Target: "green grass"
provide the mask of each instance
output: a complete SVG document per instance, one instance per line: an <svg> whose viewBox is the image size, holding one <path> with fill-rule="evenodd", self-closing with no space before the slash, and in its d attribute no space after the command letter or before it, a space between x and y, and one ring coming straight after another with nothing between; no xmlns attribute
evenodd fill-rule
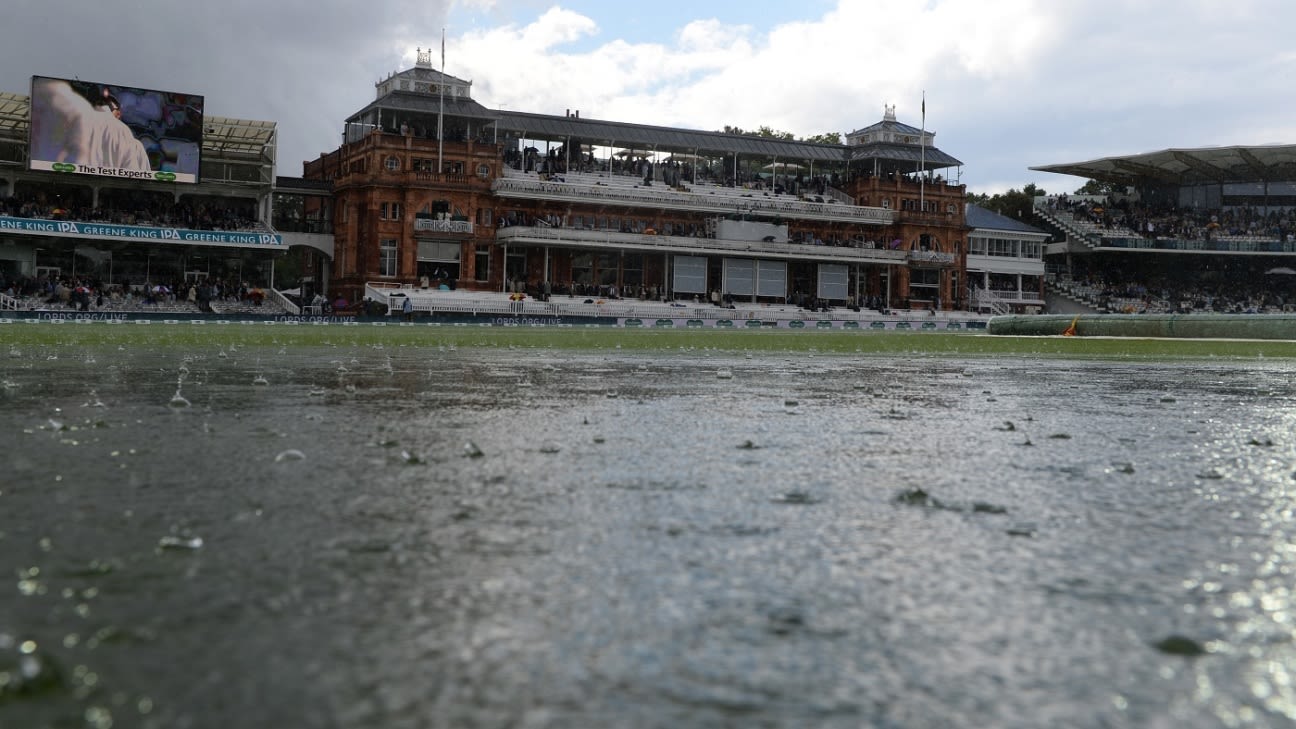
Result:
<svg viewBox="0 0 1296 729"><path fill-rule="evenodd" d="M1113 359L1238 358L1296 358L1296 341L1231 341L1188 339L1116 339L991 336L971 333L842 331L697 330L622 329L609 327L543 328L517 327L328 325L148 324L91 322L85 324L40 322L0 325L0 346L142 346L209 347L360 346L379 344L394 346L485 348L545 348L561 350L615 349L655 352L701 349L740 352L787 352L857 353L904 356L1012 356Z"/></svg>

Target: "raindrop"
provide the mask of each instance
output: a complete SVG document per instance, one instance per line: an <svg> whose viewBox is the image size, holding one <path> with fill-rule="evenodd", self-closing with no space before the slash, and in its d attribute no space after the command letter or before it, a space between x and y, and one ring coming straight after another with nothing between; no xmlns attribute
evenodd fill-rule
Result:
<svg viewBox="0 0 1296 729"><path fill-rule="evenodd" d="M554 444L547 443L542 445L539 449L539 452L545 454L556 454L560 452L560 447Z"/></svg>
<svg viewBox="0 0 1296 729"><path fill-rule="evenodd" d="M610 399L615 399L619 397L618 393L615 391L608 391L605 396Z"/></svg>
<svg viewBox="0 0 1296 729"><path fill-rule="evenodd" d="M201 537L194 537L188 538L170 535L160 538L158 544L159 548L166 550L197 550L203 546L203 541Z"/></svg>
<svg viewBox="0 0 1296 729"><path fill-rule="evenodd" d="M191 406L190 401L183 397L179 390L177 390L168 403L168 406L174 408L186 408Z"/></svg>
<svg viewBox="0 0 1296 729"><path fill-rule="evenodd" d="M1163 653L1188 657L1196 657L1207 653L1206 649L1197 641L1190 638L1178 635L1171 635L1155 643L1154 647Z"/></svg>
<svg viewBox="0 0 1296 729"><path fill-rule="evenodd" d="M804 491L791 491L775 497L771 499L772 503L795 505L807 505L819 503L819 499Z"/></svg>
<svg viewBox="0 0 1296 729"><path fill-rule="evenodd" d="M279 453L275 458L275 462L300 461L305 460L306 456L302 451L295 449L289 449Z"/></svg>
<svg viewBox="0 0 1296 729"><path fill-rule="evenodd" d="M728 369L721 369L717 371L716 376L719 379L732 379L733 375L732 371Z"/></svg>
<svg viewBox="0 0 1296 729"><path fill-rule="evenodd" d="M252 384L255 386L269 386L269 381L262 375L259 374L253 379Z"/></svg>
<svg viewBox="0 0 1296 729"><path fill-rule="evenodd" d="M484 456L483 451L473 442L469 441L463 446L464 455L471 458L478 458Z"/></svg>

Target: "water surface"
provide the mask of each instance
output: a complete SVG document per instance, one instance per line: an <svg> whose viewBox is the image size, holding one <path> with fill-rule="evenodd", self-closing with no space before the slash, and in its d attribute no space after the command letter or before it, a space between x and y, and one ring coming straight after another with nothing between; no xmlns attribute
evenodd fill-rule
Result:
<svg viewBox="0 0 1296 729"><path fill-rule="evenodd" d="M1294 428L1292 366L1286 363L1142 363L789 354L564 352L536 349L354 346L223 349L217 344L184 348L28 346L0 352L0 568L0 726L430 727L1288 726L1296 717L1292 613Z"/></svg>

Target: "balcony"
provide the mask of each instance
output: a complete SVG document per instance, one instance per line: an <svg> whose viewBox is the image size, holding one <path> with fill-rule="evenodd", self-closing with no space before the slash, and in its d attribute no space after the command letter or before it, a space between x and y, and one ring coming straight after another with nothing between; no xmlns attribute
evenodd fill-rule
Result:
<svg viewBox="0 0 1296 729"><path fill-rule="evenodd" d="M886 209L831 203L810 202L787 195L776 195L715 186L699 186L684 190L661 186L646 187L614 175L593 179L591 175L568 174L562 181L548 180L506 171L507 177L495 179L492 189L498 197L600 205L614 204L620 206L726 215L737 214L767 218L853 223L881 226L893 224L896 214Z"/></svg>
<svg viewBox="0 0 1296 729"><path fill-rule="evenodd" d="M904 264L907 252L897 250L718 239L525 226L511 226L496 230L496 243L508 245L537 245L615 251L658 252L691 255L720 255L795 260L812 260L825 262L875 264Z"/></svg>
<svg viewBox="0 0 1296 729"><path fill-rule="evenodd" d="M954 254L931 251L912 250L906 252L908 261L913 265L921 267L941 267L951 265L957 260Z"/></svg>
<svg viewBox="0 0 1296 729"><path fill-rule="evenodd" d="M464 220L458 220L423 218L416 218L414 225L415 234L425 233L470 235L474 234L474 225L472 221Z"/></svg>

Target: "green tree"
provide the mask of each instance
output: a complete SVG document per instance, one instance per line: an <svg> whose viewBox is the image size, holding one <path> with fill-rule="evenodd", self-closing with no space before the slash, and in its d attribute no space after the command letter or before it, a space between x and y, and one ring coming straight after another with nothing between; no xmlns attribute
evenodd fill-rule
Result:
<svg viewBox="0 0 1296 729"><path fill-rule="evenodd" d="M968 201L1007 217L1024 221L1030 221L1034 216L1034 197L1044 194L1044 191L1033 184L1029 184L1019 191L1013 187L1004 193L998 193L992 196L988 196L984 194L968 194Z"/></svg>
<svg viewBox="0 0 1296 729"><path fill-rule="evenodd" d="M762 125L758 129L755 134L760 137L792 141L796 138L793 133L789 132L776 130L766 125Z"/></svg>
<svg viewBox="0 0 1296 729"><path fill-rule="evenodd" d="M828 132L805 137L801 141L816 143L839 145L843 143L840 133L836 132Z"/></svg>
<svg viewBox="0 0 1296 729"><path fill-rule="evenodd" d="M1085 184L1075 191L1075 194L1094 195L1114 195L1126 193L1124 187L1115 183L1089 179Z"/></svg>

